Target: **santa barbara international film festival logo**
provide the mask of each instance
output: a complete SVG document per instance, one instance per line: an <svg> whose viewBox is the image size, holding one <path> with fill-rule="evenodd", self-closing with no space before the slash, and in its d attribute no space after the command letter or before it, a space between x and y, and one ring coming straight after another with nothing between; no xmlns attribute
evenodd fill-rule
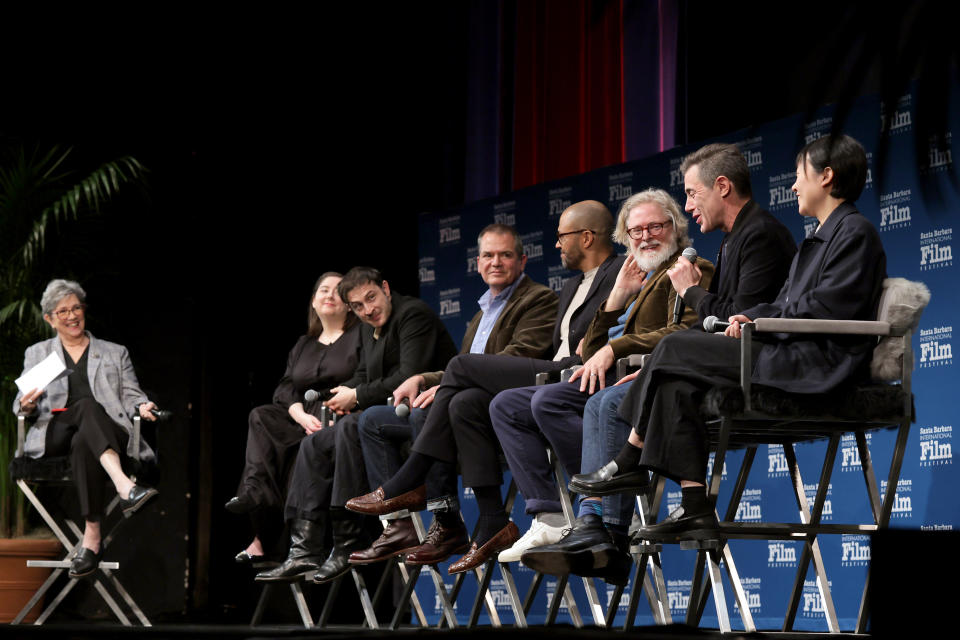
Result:
<svg viewBox="0 0 960 640"><path fill-rule="evenodd" d="M421 285L428 285L436 283L436 271L435 267L436 261L435 257L431 256L425 256L420 258L418 268L418 277Z"/></svg>
<svg viewBox="0 0 960 640"><path fill-rule="evenodd" d="M543 240L543 231L536 231L529 233L520 235L520 239L528 262L536 262L542 260L544 255Z"/></svg>
<svg viewBox="0 0 960 640"><path fill-rule="evenodd" d="M868 566L871 556L870 539L868 535L860 534L842 534L841 539L840 551L841 555L841 566L847 567L860 566L864 567Z"/></svg>
<svg viewBox="0 0 960 640"><path fill-rule="evenodd" d="M760 577L751 577L743 576L741 579L741 584L743 588L746 604L751 614L759 612L762 606L761 596L762 582ZM734 609L739 612L739 603L734 601Z"/></svg>
<svg viewBox="0 0 960 640"><path fill-rule="evenodd" d="M617 609L626 611L629 605L630 595L629 589L625 589L621 594L617 605ZM608 584L606 588L606 610L609 611L611 601L615 594L616 589L615 586Z"/></svg>
<svg viewBox="0 0 960 640"><path fill-rule="evenodd" d="M715 452L710 452L708 459L706 476L709 480L712 476L714 467L715 457ZM726 480L728 473L726 460L724 460L723 466L721 472L721 480Z"/></svg>
<svg viewBox="0 0 960 640"><path fill-rule="evenodd" d="M797 207L797 195L793 192L792 187L796 179L796 175L795 171L788 171L776 175L772 175L768 177L769 203L767 209L772 212L784 210L794 211Z"/></svg>
<svg viewBox="0 0 960 640"><path fill-rule="evenodd" d="M927 467L952 465L952 425L941 425L937 426L920 427L919 431L920 457L920 467Z"/></svg>
<svg viewBox="0 0 960 640"><path fill-rule="evenodd" d="M493 221L498 224L502 224L511 226L515 226L516 222L516 210L517 206L515 200L508 201L494 204L493 209Z"/></svg>
<svg viewBox="0 0 960 640"><path fill-rule="evenodd" d="M880 215L880 222L879 231L884 232L909 227L911 223L911 189L901 189L887 193L883 193L879 195Z"/></svg>
<svg viewBox="0 0 960 640"><path fill-rule="evenodd" d="M552 219L561 215L566 209L572 205L573 188L569 186L551 188L548 192L548 217Z"/></svg>
<svg viewBox="0 0 960 640"><path fill-rule="evenodd" d="M942 228L920 233L920 271L925 271L952 266L952 228Z"/></svg>
<svg viewBox="0 0 960 640"><path fill-rule="evenodd" d="M841 448L840 452L841 462L840 472L861 472L861 460L857 443L856 438L854 434L844 434L841 438ZM872 441L872 433L865 433L866 443L868 447Z"/></svg>
<svg viewBox="0 0 960 640"><path fill-rule="evenodd" d="M822 597L819 589L815 580L805 580L803 584L802 597L801 616L809 618L816 618L825 616L825 609ZM828 585L832 590L832 582L828 580Z"/></svg>
<svg viewBox="0 0 960 640"><path fill-rule="evenodd" d="M475 275L479 275L477 258L479 254L479 249L475 246L469 246L466 251L466 273L468 276Z"/></svg>
<svg viewBox="0 0 960 640"><path fill-rule="evenodd" d="M897 484L893 500L893 504L891 512L891 518L895 519L912 518L913 514L912 509L912 499L910 494L912 493L912 479L904 478L900 478ZM886 494L888 482L882 479L880 487L880 498L883 499Z"/></svg>
<svg viewBox="0 0 960 640"><path fill-rule="evenodd" d="M763 156L762 152L763 140L762 136L756 136L754 137L745 139L735 143L740 150L746 161L748 167L751 173L755 173L763 169Z"/></svg>
<svg viewBox="0 0 960 640"><path fill-rule="evenodd" d="M439 246L447 246L457 244L461 241L461 233L460 224L461 220L460 215L451 215L438 220Z"/></svg>
<svg viewBox="0 0 960 640"><path fill-rule="evenodd" d="M608 203L610 211L617 211L623 201L633 195L633 171L626 171L608 175Z"/></svg>
<svg viewBox="0 0 960 640"><path fill-rule="evenodd" d="M548 287L555 292L560 292L565 284L570 278L569 271L561 265L553 265L548 267Z"/></svg>
<svg viewBox="0 0 960 640"><path fill-rule="evenodd" d="M821 511L821 521L828 521L832 520L833 513L832 508L832 483L827 485L826 496ZM814 503L819 487L819 483L813 483L811 484L804 484L804 490L808 504L809 511L813 511Z"/></svg>
<svg viewBox="0 0 960 640"><path fill-rule="evenodd" d="M440 597L439 592L435 590L434 599L434 614L442 614L443 608ZM448 594L452 591L455 585L454 583L449 583L443 582L444 589ZM455 612L458 610L457 602L453 601L452 607ZM423 573L420 577L422 579L427 579L427 573Z"/></svg>
<svg viewBox="0 0 960 640"><path fill-rule="evenodd" d="M947 171L952 165L952 152L951 148L952 140L952 132L946 132L942 135L935 135L930 138L928 150L928 154L925 165L922 169L923 174L941 173Z"/></svg>
<svg viewBox="0 0 960 640"><path fill-rule="evenodd" d="M460 288L454 288L446 289L439 291L440 318L454 318L459 316L461 311L461 305L460 300L461 292Z"/></svg>
<svg viewBox="0 0 960 640"><path fill-rule="evenodd" d="M739 521L753 521L758 522L762 520L761 504L762 500L762 489L744 489L734 520Z"/></svg>
<svg viewBox="0 0 960 640"><path fill-rule="evenodd" d="M909 93L900 97L895 105L891 108L885 103L881 101L880 108L880 129L881 133L887 133L890 135L898 135L910 131L912 127L912 95Z"/></svg>
<svg viewBox="0 0 960 640"><path fill-rule="evenodd" d="M813 120L804 124L804 143L808 144L830 133L833 125L833 119L831 115Z"/></svg>
<svg viewBox="0 0 960 640"><path fill-rule="evenodd" d="M692 580L676 579L668 579L666 582L669 608L673 616L683 614L688 609L692 584Z"/></svg>
<svg viewBox="0 0 960 640"><path fill-rule="evenodd" d="M952 325L950 326L939 326L920 330L919 337L920 358L918 364L919 368L928 368L952 365Z"/></svg>
<svg viewBox="0 0 960 640"><path fill-rule="evenodd" d="M797 565L797 543L784 541L768 541L768 551L767 566L774 568L795 568Z"/></svg>
<svg viewBox="0 0 960 640"><path fill-rule="evenodd" d="M779 444L767 444L768 462L767 478L786 477L789 473L789 469L787 459L785 455L783 445Z"/></svg>

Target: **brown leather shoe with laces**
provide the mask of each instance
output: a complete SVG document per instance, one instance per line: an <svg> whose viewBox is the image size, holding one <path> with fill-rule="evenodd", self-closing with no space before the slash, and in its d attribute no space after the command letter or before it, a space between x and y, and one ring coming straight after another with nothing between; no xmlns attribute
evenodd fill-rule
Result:
<svg viewBox="0 0 960 640"><path fill-rule="evenodd" d="M419 547L420 541L410 517L392 520L381 535L369 548L351 553L348 560L352 564L370 564L386 560Z"/></svg>
<svg viewBox="0 0 960 640"><path fill-rule="evenodd" d="M454 554L465 552L469 547L469 537L466 529L461 520L456 527L447 528L441 525L435 516L422 545L407 554L405 562L411 565L430 565L442 562Z"/></svg>

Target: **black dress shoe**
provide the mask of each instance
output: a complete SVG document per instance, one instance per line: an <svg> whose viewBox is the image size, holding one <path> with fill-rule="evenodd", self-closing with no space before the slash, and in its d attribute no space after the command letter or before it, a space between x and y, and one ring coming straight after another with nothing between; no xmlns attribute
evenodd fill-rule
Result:
<svg viewBox="0 0 960 640"><path fill-rule="evenodd" d="M579 494L589 496L601 496L622 493L632 493L637 494L646 492L649 486L649 476L646 470L636 469L623 472L619 471L615 462L611 461L596 471L588 474L577 474L572 477L568 486L570 490Z"/></svg>
<svg viewBox="0 0 960 640"><path fill-rule="evenodd" d="M245 549L235 556L234 560L238 564L247 566L264 561L265 557L264 555L251 555Z"/></svg>
<svg viewBox="0 0 960 640"><path fill-rule="evenodd" d="M687 540L710 539L714 538L718 535L719 525L715 512L710 511L688 514L680 505L661 522L638 529L633 536L632 541L636 543L642 540L664 540L668 539Z"/></svg>
<svg viewBox="0 0 960 640"><path fill-rule="evenodd" d="M291 544L287 558L277 567L258 573L254 579L258 582L291 582L315 571L320 567L326 552L323 544L325 532L324 523L300 519L291 522L290 530Z"/></svg>
<svg viewBox="0 0 960 640"><path fill-rule="evenodd" d="M130 490L127 498L121 497L119 501L125 518L129 518L154 496L159 495L156 489L134 485Z"/></svg>
<svg viewBox="0 0 960 640"><path fill-rule="evenodd" d="M233 514L242 515L249 513L255 509L257 505L245 498L235 496L225 503L224 508Z"/></svg>
<svg viewBox="0 0 960 640"><path fill-rule="evenodd" d="M521 556L521 563L541 573L560 576L569 574L586 575L591 572L605 568L622 553L617 547L599 516L592 514L587 514L577 518L574 527L566 531L561 539L555 544L531 548Z"/></svg>
<svg viewBox="0 0 960 640"><path fill-rule="evenodd" d="M100 552L95 552L85 547L81 547L80 551L77 553L71 562L69 573L69 578L81 578L86 577L94 573L98 567L102 552L102 546Z"/></svg>

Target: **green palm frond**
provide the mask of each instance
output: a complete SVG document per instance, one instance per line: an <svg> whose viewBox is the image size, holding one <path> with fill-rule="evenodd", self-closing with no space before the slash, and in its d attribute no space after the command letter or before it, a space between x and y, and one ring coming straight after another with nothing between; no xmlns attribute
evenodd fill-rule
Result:
<svg viewBox="0 0 960 640"><path fill-rule="evenodd" d="M116 160L105 163L79 182L68 189L54 201L43 209L39 217L34 223L25 243L19 252L20 260L25 267L29 267L43 250L46 238L46 232L51 222L58 224L67 220L76 219L83 210L99 211L100 206L118 192L122 184L139 181L147 171L134 157L126 156ZM44 175L47 179L64 158L60 156Z"/></svg>

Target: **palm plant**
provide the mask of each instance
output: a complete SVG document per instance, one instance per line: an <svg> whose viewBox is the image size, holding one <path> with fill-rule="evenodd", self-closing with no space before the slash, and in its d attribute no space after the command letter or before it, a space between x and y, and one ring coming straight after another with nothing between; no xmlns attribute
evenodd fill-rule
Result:
<svg viewBox="0 0 960 640"><path fill-rule="evenodd" d="M16 392L14 381L21 371L24 348L48 334L38 302L39 292L51 275L45 267L44 257L48 237L80 217L97 212L126 184L142 182L146 170L134 157L126 156L101 164L84 175L70 166L72 148L27 149L19 145L4 149L0 146L0 466L0 537L23 536L27 526L22 495L13 488L7 469L16 449L16 418L11 409Z"/></svg>

